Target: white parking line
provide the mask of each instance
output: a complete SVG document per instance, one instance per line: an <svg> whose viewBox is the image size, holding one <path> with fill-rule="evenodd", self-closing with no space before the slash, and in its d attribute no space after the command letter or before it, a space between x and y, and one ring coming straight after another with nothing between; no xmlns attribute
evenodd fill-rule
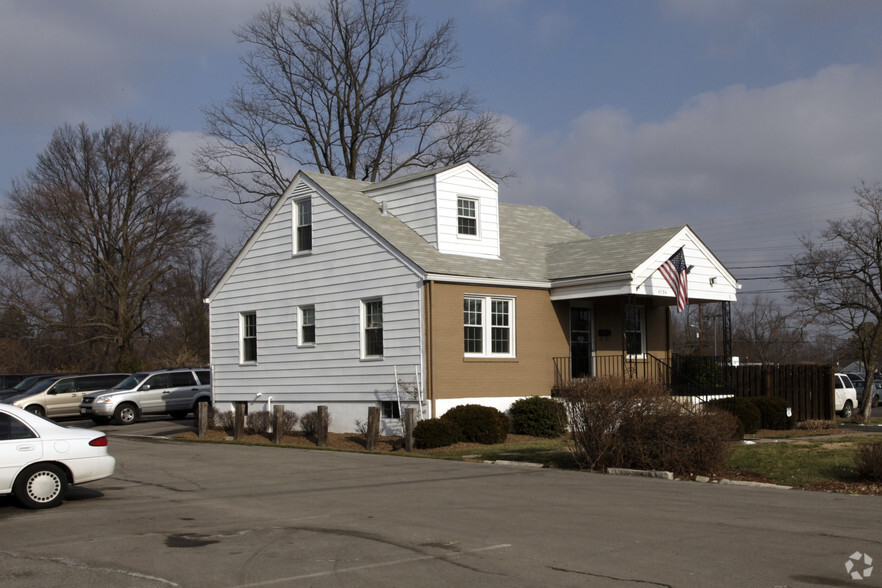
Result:
<svg viewBox="0 0 882 588"><path fill-rule="evenodd" d="M444 559L449 557L449 553L444 555L429 555L360 566L332 570L282 578L253 583L238 585L230 588L249 588L263 586L313 578L324 577L350 572L365 570L416 562L437 559ZM456 553L475 553L494 550L511 547L511 544L499 544L486 547L460 551Z"/></svg>

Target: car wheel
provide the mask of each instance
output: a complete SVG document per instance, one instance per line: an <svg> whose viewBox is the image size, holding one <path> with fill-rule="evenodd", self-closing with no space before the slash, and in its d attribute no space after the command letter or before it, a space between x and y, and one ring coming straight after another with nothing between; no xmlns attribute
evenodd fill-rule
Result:
<svg viewBox="0 0 882 588"><path fill-rule="evenodd" d="M45 410L42 406L38 405L31 405L27 406L25 410L32 413L45 418Z"/></svg>
<svg viewBox="0 0 882 588"><path fill-rule="evenodd" d="M185 419L189 413L187 412L189 411L173 411L169 413L172 418L176 420L178 420Z"/></svg>
<svg viewBox="0 0 882 588"><path fill-rule="evenodd" d="M845 402L845 403L841 412L841 416L844 418L850 418L853 414L853 406L850 400Z"/></svg>
<svg viewBox="0 0 882 588"><path fill-rule="evenodd" d="M96 417L92 417L92 421L97 425L105 425L110 423L111 419L110 417L102 416L94 416Z"/></svg>
<svg viewBox="0 0 882 588"><path fill-rule="evenodd" d="M876 407L879 406L879 397L878 395L874 395L872 399L872 407Z"/></svg>
<svg viewBox="0 0 882 588"><path fill-rule="evenodd" d="M125 403L116 408L113 418L114 422L119 425L126 425L134 423L139 417L138 407L130 403Z"/></svg>
<svg viewBox="0 0 882 588"><path fill-rule="evenodd" d="M68 481L65 472L59 467L53 464L36 464L27 468L18 476L13 487L13 493L18 501L27 508L36 509L52 508L61 504L67 489Z"/></svg>

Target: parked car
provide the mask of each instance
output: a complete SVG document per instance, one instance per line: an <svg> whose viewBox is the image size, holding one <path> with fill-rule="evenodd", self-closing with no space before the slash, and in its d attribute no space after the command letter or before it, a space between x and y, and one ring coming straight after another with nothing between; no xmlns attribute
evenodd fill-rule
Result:
<svg viewBox="0 0 882 588"><path fill-rule="evenodd" d="M10 397L18 395L24 392L37 383L45 378L53 376L55 374L36 374L34 375L29 375L12 387L4 390L0 390L0 401Z"/></svg>
<svg viewBox="0 0 882 588"><path fill-rule="evenodd" d="M85 395L80 404L80 414L88 417L98 424L105 424L112 421L116 424L123 425L134 423L143 415L168 414L177 419L185 418L189 413L198 411L198 403L211 401L210 369L175 368L134 374L118 384L112 389Z"/></svg>
<svg viewBox="0 0 882 588"><path fill-rule="evenodd" d="M112 373L108 374L84 374L53 376L42 380L21 394L5 399L4 402L48 418L56 418L74 416L79 415L79 405L84 395L92 392L105 390L117 384L130 375L123 373Z"/></svg>
<svg viewBox="0 0 882 588"><path fill-rule="evenodd" d="M69 485L85 483L112 476L115 466L115 458L109 455L107 449L108 439L102 432L79 428L66 428L17 407L0 404L0 494L12 494L24 507L38 509L56 507L62 502Z"/></svg>
<svg viewBox="0 0 882 588"><path fill-rule="evenodd" d="M834 373L835 395L835 409L838 414L844 418L848 418L852 416L857 405L857 393L849 377L843 373Z"/></svg>
<svg viewBox="0 0 882 588"><path fill-rule="evenodd" d="M878 380L874 378L873 387L873 396L871 402L871 407L875 407L879 405L880 401L880 396L882 396L882 381ZM863 394L866 388L866 387L862 382L860 385L854 384L858 395L858 402L863 402Z"/></svg>

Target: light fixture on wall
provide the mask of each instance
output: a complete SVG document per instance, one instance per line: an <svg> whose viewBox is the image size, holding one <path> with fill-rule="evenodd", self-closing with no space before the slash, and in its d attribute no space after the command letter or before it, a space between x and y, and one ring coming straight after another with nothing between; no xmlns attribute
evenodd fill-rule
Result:
<svg viewBox="0 0 882 588"><path fill-rule="evenodd" d="M717 279L718 278L714 276L709 278L709 282L711 286L715 285Z"/></svg>

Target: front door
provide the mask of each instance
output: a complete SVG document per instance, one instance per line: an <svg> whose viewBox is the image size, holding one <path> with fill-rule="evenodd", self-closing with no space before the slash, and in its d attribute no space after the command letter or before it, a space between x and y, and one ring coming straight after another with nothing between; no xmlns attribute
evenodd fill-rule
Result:
<svg viewBox="0 0 882 588"><path fill-rule="evenodd" d="M570 338L571 378L581 378L593 375L592 348L592 339L591 334L592 326L591 309L572 307L570 314Z"/></svg>

